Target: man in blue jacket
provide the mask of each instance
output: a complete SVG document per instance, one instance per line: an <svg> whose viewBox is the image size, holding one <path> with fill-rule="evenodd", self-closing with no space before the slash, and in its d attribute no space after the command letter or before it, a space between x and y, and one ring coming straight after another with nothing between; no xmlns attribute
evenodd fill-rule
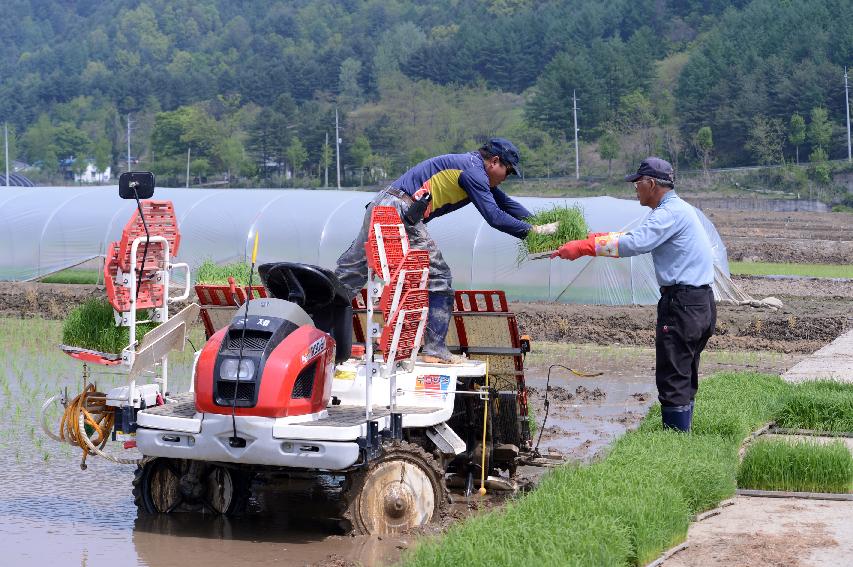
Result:
<svg viewBox="0 0 853 567"><path fill-rule="evenodd" d="M376 196L368 205L361 230L349 248L338 260L335 273L354 298L367 281L367 265L364 245L367 239L372 208L378 205L393 206L399 211L408 235L410 248L428 250L430 255L429 288L429 311L422 355L424 361L432 363L448 363L458 361L448 350L445 344L454 298L450 270L426 228L426 224L434 219L472 203L491 227L521 239L531 230L531 225L524 221L532 213L497 187L510 175L518 173L519 157L517 148L508 140L501 138L492 138L477 151L460 154L447 154L428 159L413 167ZM556 226L546 225L536 228L537 232L549 233L556 230Z"/></svg>
<svg viewBox="0 0 853 567"><path fill-rule="evenodd" d="M628 257L651 252L661 296L657 310L656 339L656 380L664 427L684 431L690 431L695 396L698 389L698 367L701 354L714 330L716 319L716 308L711 284L714 280L713 254L710 241L694 208L677 196L674 190L673 168L666 160L651 156L642 162L636 174L626 176L625 180L634 184L640 204L651 208L652 212L641 225L625 233L614 232L590 234L587 239L570 241L551 256L574 260L584 256Z"/></svg>

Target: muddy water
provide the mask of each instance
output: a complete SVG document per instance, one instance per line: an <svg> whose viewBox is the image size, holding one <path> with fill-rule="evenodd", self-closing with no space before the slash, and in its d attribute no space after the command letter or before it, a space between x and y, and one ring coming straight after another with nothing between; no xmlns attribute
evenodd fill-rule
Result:
<svg viewBox="0 0 853 567"><path fill-rule="evenodd" d="M336 536L336 525L307 521L304 514L295 515L287 506L264 506L263 494L251 504L251 513L239 520L192 514L159 517L139 516L131 494L134 465L116 465L96 457L89 457L87 471L80 470L81 450L53 442L41 430L36 418L42 401L66 386L73 397L82 389L81 364L58 351L60 323L0 319L0 446L0 535L1 565L29 567L79 565L85 567L125 565L155 566L306 565L378 565L397 558L407 539ZM187 385L189 357L183 355L170 358L171 391L184 391ZM123 376L101 372L98 366L93 377L101 391L123 383ZM135 457L110 443L107 450L116 456ZM49 422L58 428L59 410L49 411Z"/></svg>
<svg viewBox="0 0 853 567"><path fill-rule="evenodd" d="M552 373L548 391L549 410L541 438L538 431L534 443L539 442L539 450L542 454L549 452L562 454L567 460L588 462L628 430L637 427L656 398L654 375L624 375L609 373L593 378L578 377L562 369L554 369ZM534 409L537 423L540 427L545 416L544 404L548 369L530 368L526 382L531 389L529 400Z"/></svg>

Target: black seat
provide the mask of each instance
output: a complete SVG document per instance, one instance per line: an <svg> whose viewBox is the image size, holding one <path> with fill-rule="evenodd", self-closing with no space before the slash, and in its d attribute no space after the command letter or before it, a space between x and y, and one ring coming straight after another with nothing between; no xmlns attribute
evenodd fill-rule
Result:
<svg viewBox="0 0 853 567"><path fill-rule="evenodd" d="M351 356L352 340L352 308L348 293L333 272L321 267L306 264L285 262L261 264L258 269L261 280L271 297L287 300L300 306L308 313L317 328L330 334L336 342L336 362L343 362Z"/></svg>

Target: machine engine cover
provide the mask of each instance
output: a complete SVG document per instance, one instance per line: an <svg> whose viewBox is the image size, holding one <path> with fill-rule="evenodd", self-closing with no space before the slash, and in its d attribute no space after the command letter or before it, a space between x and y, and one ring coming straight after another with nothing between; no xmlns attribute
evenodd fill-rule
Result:
<svg viewBox="0 0 853 567"><path fill-rule="evenodd" d="M315 413L324 410L330 399L336 344L330 335L316 328L306 313L296 304L281 299L263 298L251 301L238 310L230 325L214 334L202 350L197 363L195 383L196 407L199 412L230 414L234 405L236 414L244 416L281 417ZM245 316L247 305L249 316Z"/></svg>

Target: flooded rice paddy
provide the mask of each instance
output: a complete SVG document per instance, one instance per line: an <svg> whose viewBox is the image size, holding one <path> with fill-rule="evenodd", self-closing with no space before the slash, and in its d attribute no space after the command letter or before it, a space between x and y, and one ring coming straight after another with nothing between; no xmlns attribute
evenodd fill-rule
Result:
<svg viewBox="0 0 853 567"><path fill-rule="evenodd" d="M305 515L304 510L324 505L308 496L303 502L280 501L276 495L256 486L249 514L237 520L198 514L182 514L154 517L138 513L131 492L135 465L117 465L97 457L87 458L88 470L80 470L82 450L50 440L42 431L37 418L43 401L67 387L70 398L82 389L82 364L58 350L61 322L36 319L0 319L0 424L0 473L5 489L0 495L0 541L8 566L74 565L85 567L124 565L154 566L219 565L383 565L395 562L416 537L351 537L340 534L335 523ZM653 378L606 376L592 379L568 378L554 374L551 381L549 417L539 451L556 451L572 459L587 460L631 426L639 422L652 401ZM185 391L189 385L191 356L189 351L170 356L170 391ZM499 505L506 496L490 496L484 501L454 495L448 522L481 509ZM100 392L124 384L124 376L106 367L88 365ZM541 422L545 377L535 371L530 375L531 401ZM115 456L136 457L138 453L122 450L117 443L109 443L106 451ZM48 410L47 421L57 431L61 406L54 405ZM521 474L533 480L545 471L524 467Z"/></svg>

